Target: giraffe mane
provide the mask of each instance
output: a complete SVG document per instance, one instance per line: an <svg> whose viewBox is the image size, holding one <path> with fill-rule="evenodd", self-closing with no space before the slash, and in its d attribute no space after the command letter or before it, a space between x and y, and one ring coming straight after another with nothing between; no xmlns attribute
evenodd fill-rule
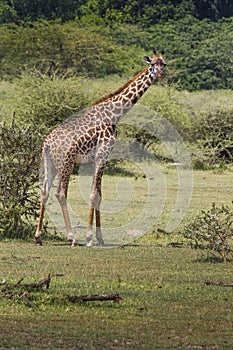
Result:
<svg viewBox="0 0 233 350"><path fill-rule="evenodd" d="M122 86L116 90L116 91L105 96L99 100L90 105L93 106L94 106L105 101L106 101L116 95L119 94L126 88L135 80L141 75L142 75L148 70L148 67L145 67L144 69L131 79Z"/></svg>

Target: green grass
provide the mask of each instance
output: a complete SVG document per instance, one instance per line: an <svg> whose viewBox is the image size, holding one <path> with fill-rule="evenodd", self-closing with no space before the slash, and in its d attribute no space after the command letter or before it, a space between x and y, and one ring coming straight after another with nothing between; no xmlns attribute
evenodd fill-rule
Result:
<svg viewBox="0 0 233 350"><path fill-rule="evenodd" d="M137 241L138 246L130 246L107 248L71 247L63 242L44 241L44 247L36 247L33 242L9 241L0 243L0 283L4 280L8 283L16 283L20 278L24 278L24 282L37 282L51 274L63 274L63 277L53 277L49 290L31 293L33 307L26 306L22 298L16 296L12 299L6 299L0 291L0 349L91 349L96 350L111 349L233 349L233 329L232 306L233 288L227 287L205 285L205 281L232 283L232 262L222 263L207 259L203 252L186 248L172 248L164 243L183 240L179 232L185 223L190 222L201 209L209 209L213 201L216 205L229 204L232 200L232 170L193 171L193 193L184 218L174 233L168 235L157 232L157 228L165 229L177 196L178 178L176 169L172 166L162 164L158 166L166 184L165 200L162 210L150 232ZM139 169L135 168L132 176L117 176L103 175L103 197L105 209L103 213L103 224L106 232L115 225L117 230L139 213L147 198L147 179L141 176ZM84 174L82 178L72 177L69 193L69 203L78 217L85 221L88 209L88 188L82 185L86 182ZM72 304L67 300L67 296L100 293L119 293L124 299L118 304L111 302L93 302ZM114 206L117 197L125 208L110 214L106 208L108 201ZM125 186L133 192L133 199L119 191ZM80 240L84 240L84 233Z"/></svg>
<svg viewBox="0 0 233 350"><path fill-rule="evenodd" d="M0 278L10 282L16 282L23 277L30 282L41 279L50 274L64 274L64 277L53 277L49 290L35 294L32 309L25 306L23 300L0 298L0 323L1 349L153 349L233 349L232 322L232 305L233 289L219 286L206 286L205 281L225 282L232 283L232 263L220 264L203 260L200 252L185 248L176 248L149 246L142 246L110 248L94 248L78 247L73 249L66 245L57 245L50 242L41 247L35 247L32 243L14 242L0 243L0 257L1 269ZM90 302L86 304L71 304L66 300L67 295L110 293L118 292L124 298L118 305L111 302Z"/></svg>
<svg viewBox="0 0 233 350"><path fill-rule="evenodd" d="M155 172L148 183L148 177L144 178L140 172L144 169L143 164L139 170L135 162L134 167L130 164L127 169L127 162L124 168L132 171L132 176L111 176L104 173L102 184L102 219L103 233L106 243L124 243L131 242L137 237L141 236L145 233L150 233L142 239L148 243L164 243L173 239L181 240L179 233L186 224L191 222L200 211L209 209L214 201L218 206L231 204L233 197L233 191L232 187L233 173L230 168L224 171L220 169L205 171L189 171L187 184L191 187L192 192L187 197L190 201L187 200L181 203L184 207L183 215L180 215L180 220L173 233L169 235L158 234L157 229L166 231L167 225L169 221L176 203L178 193L179 175L175 166L164 164L156 164L152 163L152 168ZM72 176L68 196L70 205L72 210L72 220L74 224L80 221L82 227L78 229L77 239L84 244L85 240L86 227L88 211L89 197L92 176ZM56 216L51 216L54 222L60 221L61 228L64 226L56 200L52 203L56 206ZM150 186L150 195L153 197L147 208L148 200L148 186ZM141 215L146 206L145 215ZM156 205L160 210L155 211ZM131 232L136 234L131 236Z"/></svg>
<svg viewBox="0 0 233 350"><path fill-rule="evenodd" d="M43 247L34 247L34 242L28 243L16 241L0 242L0 282L4 280L8 283L16 283L20 278L24 278L24 282L37 282L51 274L61 274L65 276L52 278L50 289L34 293L32 297L33 307L29 308L21 298L16 296L10 299L0 296L0 325L1 349L147 349L233 349L232 322L232 303L233 289L219 286L206 286L205 281L232 283L232 261L224 264L206 259L202 252L184 248L172 248L163 243L182 240L179 230L201 210L209 208L214 201L217 205L230 203L232 199L232 170L200 171L193 171L193 193L184 219L173 234L167 235L156 232L158 228L165 228L176 200L178 181L177 171L172 166L160 165L160 170L166 184L166 194L163 208L154 225L153 230L138 241L141 245L109 248L95 248L77 247L73 249L65 243L45 241ZM147 198L147 180L140 175L139 169L134 169L133 176L116 176L104 175L103 180L103 199L107 204L120 195L118 189L127 185L133 191L133 201L129 195L119 197L124 209L111 213L103 210L103 223L106 232L115 225L116 229L138 215ZM83 179L72 176L69 194L69 203L78 216L85 222L88 208L88 188L80 185L87 180L83 174ZM95 302L72 304L67 300L67 296L99 293L119 293L124 299L118 304L111 302ZM83 191L80 195L80 187Z"/></svg>

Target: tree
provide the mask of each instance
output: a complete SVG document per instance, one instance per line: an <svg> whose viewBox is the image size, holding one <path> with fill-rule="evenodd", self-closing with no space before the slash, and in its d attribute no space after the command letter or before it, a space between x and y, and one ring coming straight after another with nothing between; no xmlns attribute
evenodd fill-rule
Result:
<svg viewBox="0 0 233 350"><path fill-rule="evenodd" d="M13 124L9 127L1 126L0 131L0 190L1 194L0 199L0 238L23 238L30 237L34 232L32 223L38 215L39 207L39 192L35 189L38 182L39 172L39 165L41 142L41 137L37 131L32 127L28 127L21 129L17 126Z"/></svg>
<svg viewBox="0 0 233 350"><path fill-rule="evenodd" d="M0 24L11 22L13 22L17 20L17 13L15 9L11 6L7 0L2 0L0 3Z"/></svg>
<svg viewBox="0 0 233 350"><path fill-rule="evenodd" d="M194 1L196 8L197 13L197 17L201 19L206 18L208 18L212 20L217 20L223 17L229 17L233 15L233 4L231 0L194 0Z"/></svg>

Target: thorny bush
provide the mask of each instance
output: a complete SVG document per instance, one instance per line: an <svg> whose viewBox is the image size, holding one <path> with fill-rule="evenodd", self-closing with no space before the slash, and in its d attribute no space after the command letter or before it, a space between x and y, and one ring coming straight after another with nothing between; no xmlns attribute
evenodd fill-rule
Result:
<svg viewBox="0 0 233 350"><path fill-rule="evenodd" d="M190 242L192 248L206 250L208 253L216 258L220 258L222 262L227 262L227 257L232 254L233 250L233 211L232 207L225 206L217 207L213 202L211 209L207 211L202 211L196 218L194 222L185 227L184 231L184 235Z"/></svg>
<svg viewBox="0 0 233 350"><path fill-rule="evenodd" d="M0 238L28 238L34 231L32 223L38 214L39 208L39 194L37 190L39 170L41 143L41 136L34 127L28 127L20 128L16 125L12 124L9 128L4 125L0 126L0 190L1 194L0 199Z"/></svg>

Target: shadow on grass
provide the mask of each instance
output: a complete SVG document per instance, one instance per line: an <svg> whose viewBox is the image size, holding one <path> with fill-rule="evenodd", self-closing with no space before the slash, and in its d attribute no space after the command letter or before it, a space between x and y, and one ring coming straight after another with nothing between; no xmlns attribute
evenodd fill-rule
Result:
<svg viewBox="0 0 233 350"><path fill-rule="evenodd" d="M104 173L105 175L114 176L130 177L134 177L139 178L137 177L142 177L145 175L141 172L131 168L121 159L116 160L114 159L110 161L109 162L106 167ZM80 171L80 166L79 164L75 164L74 170L72 174L82 176L90 175L92 176L94 172L94 167L92 163L87 163L89 164L82 164L81 170L81 174Z"/></svg>
<svg viewBox="0 0 233 350"><path fill-rule="evenodd" d="M201 262L202 263L224 263L224 260L222 258L214 256L207 256L203 257L205 256L198 258L193 261L199 263ZM228 262L232 262L233 260L228 258L227 261Z"/></svg>

